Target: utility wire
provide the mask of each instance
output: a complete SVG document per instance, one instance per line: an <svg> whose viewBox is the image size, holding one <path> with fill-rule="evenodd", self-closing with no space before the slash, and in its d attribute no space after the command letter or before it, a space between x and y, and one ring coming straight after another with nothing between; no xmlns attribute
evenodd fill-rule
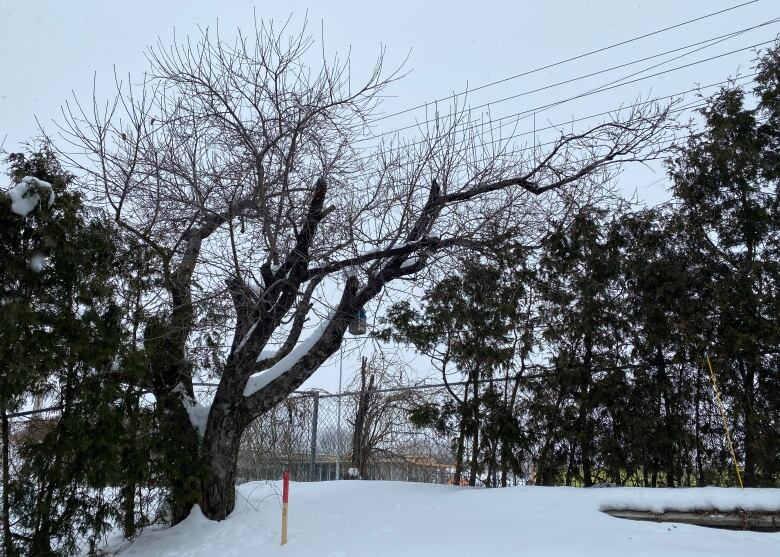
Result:
<svg viewBox="0 0 780 557"><path fill-rule="evenodd" d="M745 51L754 49L775 42L775 39L771 39L689 63L624 82L625 77L610 82L596 88L571 97L525 110L515 115L530 114L595 94L603 92L676 71ZM655 56L641 59L602 70L590 73L535 89L508 96L472 107L469 107L469 111L490 107L497 104L512 100L531 94L590 77L649 59L660 55ZM412 124L377 134L357 141L366 141L392 135L438 121L439 117L434 117ZM780 17L770 21L774 23L780 21ZM661 54L669 54L675 50Z"/></svg>
<svg viewBox="0 0 780 557"><path fill-rule="evenodd" d="M374 119L374 121L381 121L444 101L453 99L463 95L484 89L564 64L581 59L622 46L703 20L747 6L758 2L758 0L752 0L691 19L647 33L559 61L539 67L470 89L444 97L433 100Z"/></svg>
<svg viewBox="0 0 780 557"><path fill-rule="evenodd" d="M554 129L560 129L576 123L589 120L597 117L604 116L631 109L650 105L658 101L669 100L691 93L755 77L758 73L752 73L738 78L735 80L729 79L685 90L649 100L621 106L608 110L573 119L539 128L518 133L514 133L506 137L480 143L479 146L485 146L516 139L516 138L528 135L534 135L539 132ZM497 126L489 128L486 133L494 132L508 125L516 125L521 118L507 122L499 123L505 119L525 115L534 108L481 123L476 123L460 131L467 131L471 129L499 122ZM425 143L425 140L419 140L402 145L406 148ZM370 154L357 157L355 161L370 160L374 155ZM555 142L537 143L535 147L549 145ZM369 173L353 175L350 177L366 177ZM529 147L513 152L518 153L535 148ZM464 143L468 139L462 139L460 144Z"/></svg>

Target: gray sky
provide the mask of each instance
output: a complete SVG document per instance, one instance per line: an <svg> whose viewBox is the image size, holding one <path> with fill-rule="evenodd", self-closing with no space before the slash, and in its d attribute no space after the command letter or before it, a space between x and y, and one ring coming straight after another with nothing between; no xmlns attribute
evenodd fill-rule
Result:
<svg viewBox="0 0 780 557"><path fill-rule="evenodd" d="M292 29L297 29L305 16L313 33L324 32L326 51L346 54L350 48L355 74L368 70L382 47L387 47L387 63L392 66L409 57L406 68L411 73L391 89L383 111L388 114L556 62L741 3L737 0L624 2L620 1L567 2L559 0L528 2L398 0L380 3L339 1L303 2L194 1L184 2L137 0L133 2L0 0L0 51L4 54L0 83L0 141L5 137L4 149L11 152L38 133L35 117L51 132L61 104L72 94L89 101L95 73L99 95L109 96L114 70L139 77L146 67L144 49L159 37L166 44L172 42L174 28L179 38L197 32L197 26L219 26L222 36L231 38L239 25L248 30L253 16L285 20L292 14ZM709 43L503 102L499 99L751 27L780 16L780 2L764 0L683 27L474 92L466 103L473 106L489 103L492 119L565 99L641 71L632 80L773 39L780 29L776 22L715 44ZM722 81L731 75L751 73L752 51L743 51L536 112L536 129L634 103L639 95L663 96ZM649 168L629 168L621 178L620 188L652 204L666 199L666 184L660 164ZM381 121L382 129L391 130L425 118L422 109ZM334 369L315 373L314 384L333 388ZM534 131L533 114L505 130ZM344 373L353 374L358 358L350 358ZM582 126L599 122L595 119L577 125Z"/></svg>

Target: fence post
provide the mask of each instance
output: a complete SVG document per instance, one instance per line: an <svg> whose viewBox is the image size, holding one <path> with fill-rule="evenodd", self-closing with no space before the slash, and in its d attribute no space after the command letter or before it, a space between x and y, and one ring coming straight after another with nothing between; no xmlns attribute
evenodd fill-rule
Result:
<svg viewBox="0 0 780 557"><path fill-rule="evenodd" d="M319 392L315 391L313 399L313 412L312 417L311 440L310 467L310 481L315 481L316 456L317 450L317 438L318 418L319 396Z"/></svg>

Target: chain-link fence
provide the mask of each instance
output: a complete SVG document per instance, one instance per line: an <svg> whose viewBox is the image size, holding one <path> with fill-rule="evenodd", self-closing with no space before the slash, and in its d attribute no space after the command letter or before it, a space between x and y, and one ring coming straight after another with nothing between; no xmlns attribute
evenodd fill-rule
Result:
<svg viewBox="0 0 780 557"><path fill-rule="evenodd" d="M320 481L359 477L363 479L446 483L451 480L454 462L450 439L431 428L418 428L410 422L409 411L422 401L432 401L444 395L440 387L426 387L374 389L339 394L297 393L254 422L243 436L237 475L239 481L278 479L286 468L294 481Z"/></svg>

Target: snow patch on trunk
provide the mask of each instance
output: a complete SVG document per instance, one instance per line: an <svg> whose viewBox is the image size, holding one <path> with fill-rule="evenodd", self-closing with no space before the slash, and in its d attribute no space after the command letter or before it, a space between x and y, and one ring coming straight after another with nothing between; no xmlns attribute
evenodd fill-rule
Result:
<svg viewBox="0 0 780 557"><path fill-rule="evenodd" d="M205 437L207 422L210 410L210 406L206 406L201 404L186 392L182 384L180 382L175 389L182 395L182 403L187 413L192 426L196 429L201 437Z"/></svg>
<svg viewBox="0 0 780 557"><path fill-rule="evenodd" d="M332 315L330 315L321 322L307 338L293 348L293 350L271 367L266 370L251 375L248 380L243 393L245 397L249 397L289 371L316 343L320 339L332 320Z"/></svg>
<svg viewBox="0 0 780 557"><path fill-rule="evenodd" d="M246 343L249 339L252 334L255 330L259 323L257 320L248 330L238 345L236 351L242 350Z"/></svg>
<svg viewBox="0 0 780 557"><path fill-rule="evenodd" d="M261 352L256 359L256 363L259 363L265 360L273 359L276 355L276 350L263 350Z"/></svg>

